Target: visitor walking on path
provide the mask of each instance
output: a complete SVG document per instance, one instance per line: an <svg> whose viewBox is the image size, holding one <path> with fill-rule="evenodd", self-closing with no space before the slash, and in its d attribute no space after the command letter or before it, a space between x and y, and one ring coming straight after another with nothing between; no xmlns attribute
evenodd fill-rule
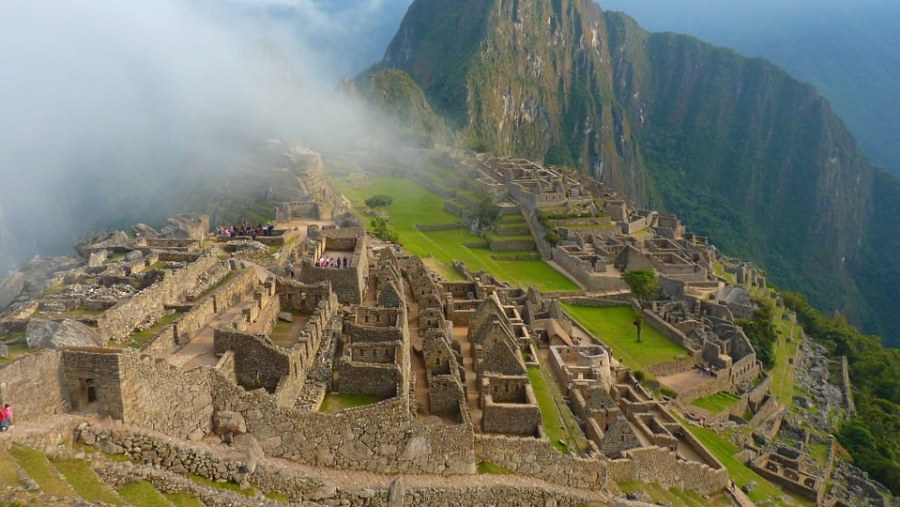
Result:
<svg viewBox="0 0 900 507"><path fill-rule="evenodd" d="M9 428L13 426L13 410L8 403L3 406L4 407L0 407L0 431L5 431Z"/></svg>

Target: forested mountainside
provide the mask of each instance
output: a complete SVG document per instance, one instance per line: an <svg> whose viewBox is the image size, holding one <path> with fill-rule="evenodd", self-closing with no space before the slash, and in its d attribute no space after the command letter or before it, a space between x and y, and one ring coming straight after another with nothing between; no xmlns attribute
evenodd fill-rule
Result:
<svg viewBox="0 0 900 507"><path fill-rule="evenodd" d="M812 303L828 314L838 311L868 332L880 334L889 345L900 345L900 316L890 308L900 286L900 250L891 247L900 221L900 188L895 177L874 170L847 129L815 87L801 83L765 60L745 58L730 50L714 47L685 35L648 33L622 13L604 13L591 0L499 0L418 0L413 3L381 62L367 72L398 68L408 73L424 92L432 108L457 130L468 147L577 167L641 204L678 213L693 230L709 235L726 253L760 262L775 284L808 294Z"/></svg>

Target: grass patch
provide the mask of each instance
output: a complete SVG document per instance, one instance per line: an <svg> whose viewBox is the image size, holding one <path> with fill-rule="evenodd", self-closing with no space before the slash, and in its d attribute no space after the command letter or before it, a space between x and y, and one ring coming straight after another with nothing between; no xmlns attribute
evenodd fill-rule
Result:
<svg viewBox="0 0 900 507"><path fill-rule="evenodd" d="M176 507L205 507L202 501L197 497L188 493L167 493L163 496Z"/></svg>
<svg viewBox="0 0 900 507"><path fill-rule="evenodd" d="M246 489L241 489L240 485L232 482L219 482L194 474L188 474L189 479L197 483L213 489L226 490L230 491L249 497L253 497L256 495L255 488L251 487Z"/></svg>
<svg viewBox="0 0 900 507"><path fill-rule="evenodd" d="M320 407L320 412L327 413L335 413L350 408L358 407L373 404L383 400L383 398L377 396L334 393L328 393L325 397Z"/></svg>
<svg viewBox="0 0 900 507"><path fill-rule="evenodd" d="M102 481L90 467L88 462L81 460L60 460L58 461L53 461L54 466L64 475L69 483L75 490L82 499L93 502L103 502L115 505L121 505L124 503L120 497Z"/></svg>
<svg viewBox="0 0 900 507"><path fill-rule="evenodd" d="M10 454L15 460L39 486L42 491L46 494L61 497L76 497L75 492L70 485L60 478L57 471L50 462L44 453L30 448L19 446L15 446L10 450Z"/></svg>
<svg viewBox="0 0 900 507"><path fill-rule="evenodd" d="M692 405L699 407L715 414L726 410L736 404L740 399L740 398L730 393L724 392L720 392L703 398L700 398L692 402Z"/></svg>
<svg viewBox="0 0 900 507"><path fill-rule="evenodd" d="M515 473L513 471L501 466L495 464L489 461L481 461L477 463L477 474L491 474L508 475L512 475Z"/></svg>
<svg viewBox="0 0 900 507"><path fill-rule="evenodd" d="M636 330L633 322L637 314L630 306L601 307L588 307L563 304L565 311L599 340L611 348L615 356L632 370L645 370L654 365L671 361L680 356L686 355L687 351L664 336L646 321L642 328L642 343L636 341Z"/></svg>
<svg viewBox="0 0 900 507"><path fill-rule="evenodd" d="M229 270L227 274L220 280L215 284L209 288L204 291L198 298L198 300L203 297L207 295L212 293L222 286L230 280L235 276L235 272L230 270ZM228 255L224 256L227 260Z"/></svg>
<svg viewBox="0 0 900 507"><path fill-rule="evenodd" d="M60 293L67 285L63 282L58 282L48 287L44 292L43 297L48 297L56 295Z"/></svg>
<svg viewBox="0 0 900 507"><path fill-rule="evenodd" d="M812 505L809 501L783 491L747 467L735 458L734 454L740 451L738 447L714 431L681 421L684 425L727 469L731 478L737 486L741 487L753 480L757 485L748 495L756 504L769 499L776 505L788 505L780 500L784 495L788 495L798 503L802 505Z"/></svg>
<svg viewBox="0 0 900 507"><path fill-rule="evenodd" d="M390 224L398 232L399 240L407 251L421 257L435 259L429 265L449 279L459 280L460 276L452 267L452 261L458 260L474 271L482 270L504 280L524 286L534 286L546 291L574 291L579 289L575 284L541 260L507 261L492 259L485 239L472 235L465 229L423 232L416 229L414 225L436 225L459 222L459 218L443 209L443 197L417 182L400 178L378 177L361 184L352 184L345 178L334 179L335 186L350 200L359 216L368 223L370 218L364 214L365 206L362 202L373 195L380 194L392 197L394 202L384 208L390 216ZM485 248L468 248L465 244L481 244Z"/></svg>
<svg viewBox="0 0 900 507"><path fill-rule="evenodd" d="M24 355L28 355L33 350L26 345L28 344L21 343L19 344L7 345L8 351L8 355L4 358L0 358L0 366L5 365Z"/></svg>
<svg viewBox="0 0 900 507"><path fill-rule="evenodd" d="M642 492L648 494L655 503L663 505L669 505L675 507L707 507L705 506L723 507L732 505L726 494L720 493L712 496L704 497L693 491L686 491L673 487L669 488L665 488L657 483L647 483L635 481L618 484L621 491L626 494L629 493Z"/></svg>
<svg viewBox="0 0 900 507"><path fill-rule="evenodd" d="M184 314L178 310L173 313L162 317L151 327L145 330L133 332L129 337L130 341L126 346L130 348L139 348L145 344L148 341L159 334L164 328L172 323L182 316Z"/></svg>
<svg viewBox="0 0 900 507"><path fill-rule="evenodd" d="M822 443L815 442L809 445L809 450L810 454L814 457L817 463L824 467L827 464L830 446L826 444Z"/></svg>
<svg viewBox="0 0 900 507"><path fill-rule="evenodd" d="M289 503L290 499L287 495L277 492L271 492L263 494L263 496L271 500L282 503Z"/></svg>
<svg viewBox="0 0 900 507"><path fill-rule="evenodd" d="M0 445L0 488L13 487L18 487L23 486L19 479L17 471L17 464L10 455L7 449L2 445Z"/></svg>
<svg viewBox="0 0 900 507"><path fill-rule="evenodd" d="M148 481L141 481L125 485L118 490L119 495L129 504L139 507L171 507L174 505L164 496Z"/></svg>
<svg viewBox="0 0 900 507"><path fill-rule="evenodd" d="M792 407L794 394L794 376L795 364L791 364L790 360L796 357L801 339L794 333L796 325L792 322L781 319L785 308L776 307L776 311L773 317L775 322L775 329L782 331L778 333L775 345L775 364L771 371L772 380L771 389L779 402L788 407Z"/></svg>
<svg viewBox="0 0 900 507"><path fill-rule="evenodd" d="M542 424L547 435L555 448L564 453L573 450L580 453L586 450L588 445L576 421L554 385L545 374L542 368L530 366L528 370L528 375L541 412Z"/></svg>

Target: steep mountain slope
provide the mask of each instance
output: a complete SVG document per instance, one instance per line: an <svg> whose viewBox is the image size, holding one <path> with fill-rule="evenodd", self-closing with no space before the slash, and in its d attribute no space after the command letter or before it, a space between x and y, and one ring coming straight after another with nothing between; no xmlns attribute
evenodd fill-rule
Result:
<svg viewBox="0 0 900 507"><path fill-rule="evenodd" d="M416 0L378 67L405 70L422 88L436 111L458 127L470 147L576 166L641 203L678 212L693 229L709 234L725 252L760 261L778 285L807 292L814 303L828 312L839 310L871 331L891 330L898 343L900 337L878 301L891 300L900 281L896 268L880 271L887 277L873 281L862 265L896 265L898 251L881 249L877 242L885 223L895 223L892 211L872 206L874 172L844 125L813 87L800 83L765 60L745 58L685 36L647 33L622 13L604 13L590 0L500 0ZM887 195L874 202L891 201Z"/></svg>

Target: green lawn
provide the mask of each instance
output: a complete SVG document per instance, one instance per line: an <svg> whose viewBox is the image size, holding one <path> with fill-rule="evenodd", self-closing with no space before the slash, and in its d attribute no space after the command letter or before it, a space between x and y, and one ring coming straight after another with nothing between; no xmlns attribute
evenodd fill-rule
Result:
<svg viewBox="0 0 900 507"><path fill-rule="evenodd" d="M636 314L632 308L627 306L599 307L576 306L564 304L564 310L574 319L598 339L611 348L615 357L633 370L647 371L650 366L670 361L687 354L686 350L671 341L647 323L642 326L642 343L636 341L636 330L633 322Z"/></svg>
<svg viewBox="0 0 900 507"><path fill-rule="evenodd" d="M379 177L373 178L363 185L351 185L347 179L335 179L334 184L352 203L362 219L368 221L368 217L361 214L365 207L362 201L378 193L393 197L393 203L385 208L390 216L390 223L398 232L400 241L406 250L425 259L432 258L438 262L429 264L444 276L452 280L460 280L459 276L452 268L452 260L463 261L468 268L474 271L482 270L509 282L525 286L535 286L544 291L573 291L579 289L575 284L541 260L516 261L491 259L493 252L487 248L487 240L473 235L463 228L443 231L421 231L415 228L415 224L432 225L459 223L460 218L443 209L444 198L415 181L397 178ZM484 248L468 248L466 244L482 244Z"/></svg>
<svg viewBox="0 0 900 507"><path fill-rule="evenodd" d="M558 392L554 393L556 389L554 384L548 378L542 368L536 367L528 367L528 375L541 412L543 429L554 446L562 452L576 449L579 453L587 450L588 444L573 415Z"/></svg>
<svg viewBox="0 0 900 507"><path fill-rule="evenodd" d="M75 497L76 493L68 483L59 477L57 471L47 458L45 454L37 450L20 446L15 446L10 450L10 454L17 462L39 486L44 493L55 496L64 497Z"/></svg>
<svg viewBox="0 0 900 507"><path fill-rule="evenodd" d="M53 462L54 466L64 475L69 483L75 490L82 499L93 502L103 502L115 505L123 505L124 503L122 499L100 479L92 469L87 461L79 460L58 460Z"/></svg>
<svg viewBox="0 0 900 507"><path fill-rule="evenodd" d="M695 400L691 404L715 414L723 411L731 407L738 402L740 398L730 393L724 392L720 392L709 396Z"/></svg>
<svg viewBox="0 0 900 507"><path fill-rule="evenodd" d="M8 355L4 358L0 358L0 366L6 365L14 360L20 356L28 354L37 349L32 349L27 346L27 344L21 343L19 344L7 345L8 351Z"/></svg>
<svg viewBox="0 0 900 507"><path fill-rule="evenodd" d="M333 393L328 393L320 406L320 412L327 413L335 413L345 409L368 405L382 401L383 398L376 396Z"/></svg>
<svg viewBox="0 0 900 507"><path fill-rule="evenodd" d="M773 317L775 321L775 328L778 333L778 338L775 345L775 366L771 369L772 381L772 391L780 403L788 407L793 404L794 388L794 373L795 365L788 360L796 356L801 341L799 334L795 332L796 327L793 322L782 320L783 308L777 307Z"/></svg>
<svg viewBox="0 0 900 507"><path fill-rule="evenodd" d="M188 493L167 493L163 495L167 500L177 507L204 507L204 505L200 500L200 499L193 495Z"/></svg>
<svg viewBox="0 0 900 507"><path fill-rule="evenodd" d="M240 485L233 482L220 482L209 479L205 477L194 474L188 474L189 479L197 483L213 489L229 490L245 496L252 497L256 495L255 488L251 487L246 489L241 489Z"/></svg>
<svg viewBox="0 0 900 507"><path fill-rule="evenodd" d="M119 495L129 504L138 507L171 507L174 505L164 496L148 481L141 481L125 485L118 490Z"/></svg>

